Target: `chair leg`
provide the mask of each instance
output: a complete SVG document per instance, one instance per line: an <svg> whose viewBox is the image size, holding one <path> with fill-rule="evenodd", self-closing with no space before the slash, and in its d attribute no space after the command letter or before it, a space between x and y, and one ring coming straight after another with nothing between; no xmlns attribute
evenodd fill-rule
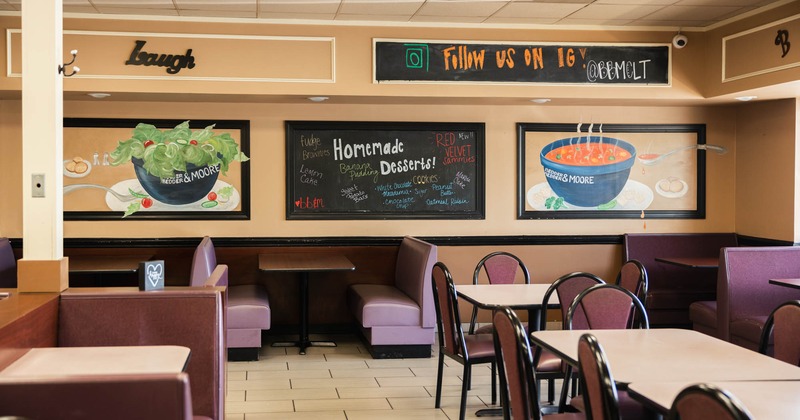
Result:
<svg viewBox="0 0 800 420"><path fill-rule="evenodd" d="M437 375L436 395L435 400L435 408L440 408L441 400L443 376L444 354L440 351L439 355Z"/></svg>
<svg viewBox="0 0 800 420"><path fill-rule="evenodd" d="M462 387L460 407L459 416L459 420L464 420L465 417L468 388L469 380L466 378L471 378L471 366L469 363L465 363L464 366L464 374L463 372L464 379L462 382Z"/></svg>
<svg viewBox="0 0 800 420"><path fill-rule="evenodd" d="M548 402L551 406L554 402L555 398L555 379L551 378L547 380L548 386Z"/></svg>
<svg viewBox="0 0 800 420"><path fill-rule="evenodd" d="M569 389L569 385L572 378L572 366L567 365L561 391L558 409L558 413L564 413L566 408L567 393Z"/></svg>
<svg viewBox="0 0 800 420"><path fill-rule="evenodd" d="M492 379L491 377L492 394L491 401L492 405L496 405L497 403L497 379L496 373L497 369L497 365L495 362L491 362L491 371Z"/></svg>

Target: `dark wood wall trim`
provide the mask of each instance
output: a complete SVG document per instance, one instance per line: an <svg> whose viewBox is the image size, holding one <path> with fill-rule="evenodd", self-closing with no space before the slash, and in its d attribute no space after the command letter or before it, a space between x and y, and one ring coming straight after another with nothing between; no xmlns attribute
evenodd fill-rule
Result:
<svg viewBox="0 0 800 420"><path fill-rule="evenodd" d="M518 235L514 236L419 236L422 239L440 246L503 246L528 245L622 245L622 235ZM330 246L390 246L399 244L401 237L357 237L296 237L282 238L260 237L213 237L214 243L216 247L255 247ZM176 248L195 247L202 237L186 237L184 238L65 238L64 243L65 248ZM789 241L738 235L739 245L744 246L783 246L800 245ZM13 248L22 248L22 238L10 238Z"/></svg>
<svg viewBox="0 0 800 420"><path fill-rule="evenodd" d="M742 235L737 235L737 239L740 246L789 246L798 245L798 243L794 243L790 241L779 240L766 238L762 238Z"/></svg>

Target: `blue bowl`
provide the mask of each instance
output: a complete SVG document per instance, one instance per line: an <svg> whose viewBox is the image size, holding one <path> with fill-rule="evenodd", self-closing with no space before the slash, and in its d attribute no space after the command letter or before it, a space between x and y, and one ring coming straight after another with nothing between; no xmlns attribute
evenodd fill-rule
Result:
<svg viewBox="0 0 800 420"><path fill-rule="evenodd" d="M187 163L185 172L175 172L173 177L163 179L148 173L143 166L143 160L136 158L131 158L138 181L147 193L153 198L163 203L173 205L189 204L202 199L212 190L219 175L220 166L204 166L200 167Z"/></svg>
<svg viewBox="0 0 800 420"><path fill-rule="evenodd" d="M584 136L576 138L567 138L555 141L544 147L540 154L540 161L544 169L546 179L554 193L563 198L568 203L583 207L595 207L610 202L622 191L628 179L631 168L635 161L636 152L634 146L627 142L609 137L602 137L602 143L615 145L628 151L632 155L628 159L614 163L590 166L579 166L562 164L545 158L547 153L564 146L578 144L585 145L587 141L591 144L598 144L601 140L600 136Z"/></svg>

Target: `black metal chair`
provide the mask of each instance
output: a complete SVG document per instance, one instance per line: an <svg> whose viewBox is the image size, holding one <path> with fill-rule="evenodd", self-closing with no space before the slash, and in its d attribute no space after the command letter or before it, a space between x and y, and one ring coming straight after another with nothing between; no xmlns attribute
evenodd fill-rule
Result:
<svg viewBox="0 0 800 420"><path fill-rule="evenodd" d="M495 349L498 361L501 387L501 397L504 419L510 419L512 415L516 419L530 419L539 420L541 416L536 376L533 366L533 360L532 349L525 328L513 310L505 307L496 310L493 318ZM585 419L583 413L564 413L547 416L548 419Z"/></svg>
<svg viewBox="0 0 800 420"><path fill-rule="evenodd" d="M790 300L778 306L768 317L763 328L759 348L759 352L763 354L768 354L770 347L773 343L771 352L774 358L796 366L800 366L800 300Z"/></svg>
<svg viewBox="0 0 800 420"><path fill-rule="evenodd" d="M450 272L442 262L437 262L432 269L432 284L437 320L439 348L435 407L440 409L441 401L444 355L464 365L459 418L463 420L465 416L467 394L471 381L472 366L481 363L490 363L492 372L491 384L492 388L492 404L496 404L497 400L496 369L496 362L493 336L488 334L465 335L462 331L456 289Z"/></svg>
<svg viewBox="0 0 800 420"><path fill-rule="evenodd" d="M671 407L667 419L672 420L750 420L752 416L739 400L731 394L711 384L695 384L684 389L678 394Z"/></svg>
<svg viewBox="0 0 800 420"><path fill-rule="evenodd" d="M490 285L491 284L513 284L521 271L521 273L524 284L530 284L530 272L520 258L508 252L502 251L497 251L489 254L482 258L477 264L473 274L473 284L478 285L483 271ZM486 325L481 327L476 330L476 323L478 312L478 307L473 307L469 330L469 334L492 333L492 325Z"/></svg>

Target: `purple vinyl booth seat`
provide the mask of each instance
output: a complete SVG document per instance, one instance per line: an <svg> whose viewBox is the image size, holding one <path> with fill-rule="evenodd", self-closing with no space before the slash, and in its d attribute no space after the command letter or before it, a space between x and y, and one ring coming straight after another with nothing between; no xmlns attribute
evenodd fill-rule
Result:
<svg viewBox="0 0 800 420"><path fill-rule="evenodd" d="M431 281L432 268L437 259L437 247L424 241L407 236L402 241L399 247L393 284L355 284L348 287L347 294L347 305L360 325L362 334L369 344L368 348L374 358L423 357L431 357L431 347L434 342L434 336L436 320Z"/></svg>
<svg viewBox="0 0 800 420"><path fill-rule="evenodd" d="M191 353L186 372L191 380L191 398L194 415L200 415L219 420L224 419L225 376L224 288L205 287L167 290L147 292L127 289L114 290L70 289L62 293L59 306L58 325L58 347L104 346L172 345L188 347ZM218 276L225 270L216 270Z"/></svg>
<svg viewBox="0 0 800 420"><path fill-rule="evenodd" d="M10 243L7 238L0 238L0 288L17 288L17 273L16 260Z"/></svg>
<svg viewBox="0 0 800 420"><path fill-rule="evenodd" d="M185 373L161 374L51 377L32 379L16 379L0 381L0 416L15 416L11 418L37 419L71 419L160 420L171 420L208 419L208 417L193 416L192 402L189 375Z"/></svg>
<svg viewBox="0 0 800 420"><path fill-rule="evenodd" d="M769 279L778 278L800 278L800 247L741 247L739 248L726 248L721 251L718 290L718 318L719 338L752 350L758 351L762 331L766 321L771 312L782 303L791 299L800 299L800 290L769 284Z"/></svg>
<svg viewBox="0 0 800 420"><path fill-rule="evenodd" d="M680 234L625 234L623 241L623 261L638 260L646 269L648 277L648 291L645 300L651 327L688 326L693 324L696 330L711 335L716 335L716 310L717 274L715 270L706 268L685 268L666 263L655 261L656 257L718 257L721 248L738 246L736 233L682 233Z"/></svg>
<svg viewBox="0 0 800 420"><path fill-rule="evenodd" d="M226 273L225 285L227 285L227 309L226 313L227 333L227 344L229 360L258 360L258 353L262 345L261 334L263 330L271 329L271 311L268 294L265 287L256 284L242 285L228 285ZM211 237L204 237L196 249L193 257L190 281L190 286L203 286L217 265L215 249Z"/></svg>

